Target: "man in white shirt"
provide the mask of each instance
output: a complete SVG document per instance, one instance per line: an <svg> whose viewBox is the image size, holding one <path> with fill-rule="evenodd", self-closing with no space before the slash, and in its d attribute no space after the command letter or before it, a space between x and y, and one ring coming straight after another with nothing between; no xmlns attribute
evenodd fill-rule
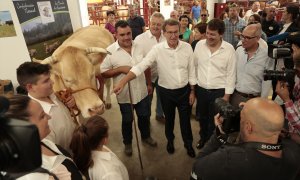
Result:
<svg viewBox="0 0 300 180"><path fill-rule="evenodd" d="M231 104L236 107L239 107L240 102L245 102L252 98L261 96L267 99L269 91L271 87L271 81L265 81L263 76L264 70L269 70L273 69L274 61L268 57L268 49L263 46L259 43L262 31L260 24L251 24L246 27L243 31L241 35L242 42L242 46L238 47L236 51L237 59L237 78L235 90L230 100Z"/></svg>
<svg viewBox="0 0 300 180"><path fill-rule="evenodd" d="M128 157L132 155L132 129L133 113L131 109L131 102L135 110L138 118L138 126L140 130L142 141L147 144L153 147L157 146L157 143L151 138L150 133L149 123L150 117L150 106L145 77L143 73L134 80L130 82L130 91L128 85L126 85L123 92L117 95L117 98L122 116L122 128L123 142L125 145L125 153ZM113 77L113 81L114 85L118 82L128 73L132 66L142 61L143 57L143 53L142 48L139 48L132 40L132 33L131 29L129 25L126 21L120 20L115 24L116 34L117 41L108 47L107 50L112 54L106 56L100 67L101 75L105 78L109 78ZM132 97L132 103L130 100L130 92Z"/></svg>
<svg viewBox="0 0 300 180"><path fill-rule="evenodd" d="M151 50L153 46L163 41L165 41L165 37L163 35L162 30L162 26L164 21L164 17L162 14L158 12L154 12L151 17L150 20L150 26L149 30L137 36L134 41L137 46L141 47L143 50L143 57L145 57L150 50ZM161 105L160 96L158 91L157 88L156 89L157 100L156 105L156 120L157 120L161 122L165 122L165 120L163 112ZM158 87L157 86L157 84L158 78L156 64L154 64L145 71L149 73L151 72L151 82L146 83L148 84L152 84L152 88ZM150 100L150 104L151 104L153 97L153 93L149 93Z"/></svg>
<svg viewBox="0 0 300 180"><path fill-rule="evenodd" d="M39 102L45 112L51 116L51 118L48 122L51 132L46 138L59 145L70 152L71 152L69 147L74 130L76 126L71 116L69 111L65 105L57 98L53 91L53 82L50 78L50 72L51 66L47 64L42 64L34 62L25 62L18 67L17 72L17 78L20 85L27 90L29 97ZM70 96L67 100L67 104L70 109L75 105L75 100L73 96Z"/></svg>
<svg viewBox="0 0 300 180"><path fill-rule="evenodd" d="M165 128L165 134L168 141L167 146L167 150L169 154L173 154L175 150L173 141L175 137L173 132L174 126L175 114L176 106L178 109L180 122L181 132L185 147L189 156L191 157L195 157L195 153L192 144L193 139L190 122L191 106L194 102L195 98L194 90L194 86L196 83L195 71L193 57L192 47L187 43L179 40L179 22L173 19L169 19L164 22L163 31L167 41L155 45L143 60L143 61L133 67L127 75L115 86L114 91L117 94L121 94L126 83L135 78L139 78L144 71L146 69L156 62L159 79L158 82L158 89L161 96L161 100L166 119Z"/></svg>
<svg viewBox="0 0 300 180"><path fill-rule="evenodd" d="M246 12L244 17L246 22L247 23L248 23L249 17L254 14L258 14L261 10L260 9L260 3L259 1L255 1L252 5L251 9L250 9L247 11Z"/></svg>
<svg viewBox="0 0 300 180"><path fill-rule="evenodd" d="M197 90L197 96L198 110L200 117L199 121L201 129L199 135L200 133L200 140L197 146L198 149L202 148L206 142L212 134L214 129L214 124L213 122L215 113L214 110L214 103L216 98L222 97L227 101L229 101L230 94L232 94L234 90L236 77L236 58L235 51L232 45L222 39L222 37L225 31L225 25L223 21L219 19L212 19L208 24L206 34L207 38L198 42L195 48L194 53L194 59L197 73L197 79L198 83Z"/></svg>

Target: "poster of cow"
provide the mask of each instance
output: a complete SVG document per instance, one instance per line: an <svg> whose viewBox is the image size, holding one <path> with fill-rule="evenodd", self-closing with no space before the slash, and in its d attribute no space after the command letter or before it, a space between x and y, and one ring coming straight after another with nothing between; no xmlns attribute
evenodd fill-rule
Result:
<svg viewBox="0 0 300 180"><path fill-rule="evenodd" d="M13 22L11 15L9 11L0 11L0 38L7 37L17 36L16 35L16 33Z"/></svg>
<svg viewBox="0 0 300 180"><path fill-rule="evenodd" d="M31 58L43 59L51 55L56 48L71 34L74 33L73 32L67 1L68 0L53 0L49 1L41 0L13 0L13 2L21 27L28 49L29 54Z"/></svg>

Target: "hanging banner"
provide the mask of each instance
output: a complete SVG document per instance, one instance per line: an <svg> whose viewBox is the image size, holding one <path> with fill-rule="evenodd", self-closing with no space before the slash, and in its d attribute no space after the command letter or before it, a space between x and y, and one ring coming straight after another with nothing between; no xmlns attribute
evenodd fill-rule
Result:
<svg viewBox="0 0 300 180"><path fill-rule="evenodd" d="M69 11L67 3L67 0L47 0L49 1L41 0L13 0L13 2L21 27L28 49L30 56L39 59L43 59L51 55L56 48L73 32Z"/></svg>

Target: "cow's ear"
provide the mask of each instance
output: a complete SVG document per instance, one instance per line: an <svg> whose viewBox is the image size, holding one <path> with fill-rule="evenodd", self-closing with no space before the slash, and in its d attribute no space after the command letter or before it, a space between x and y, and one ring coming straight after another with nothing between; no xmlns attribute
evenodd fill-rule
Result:
<svg viewBox="0 0 300 180"><path fill-rule="evenodd" d="M103 60L106 56L106 54L100 53L95 53L91 54L88 54L88 58L91 64L96 65L102 63Z"/></svg>

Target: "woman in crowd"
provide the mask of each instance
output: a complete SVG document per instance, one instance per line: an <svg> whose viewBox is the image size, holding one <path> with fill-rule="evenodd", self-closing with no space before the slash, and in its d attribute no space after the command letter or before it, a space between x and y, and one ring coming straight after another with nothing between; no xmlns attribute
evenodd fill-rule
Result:
<svg viewBox="0 0 300 180"><path fill-rule="evenodd" d="M189 28L189 17L187 15L183 15L179 17L180 28L180 32L178 33L180 33L179 38L184 41L189 43L190 41L190 37L192 32Z"/></svg>
<svg viewBox="0 0 300 180"><path fill-rule="evenodd" d="M224 11L223 14L222 12L219 18L222 20L228 19L228 15L227 12Z"/></svg>
<svg viewBox="0 0 300 180"><path fill-rule="evenodd" d="M105 26L106 29L112 33L115 38L115 25L116 21L115 20L115 13L112 11L107 11L107 22Z"/></svg>
<svg viewBox="0 0 300 180"><path fill-rule="evenodd" d="M198 42L199 41L206 38L206 33L207 23L199 23L195 25L194 30L193 38L194 40L191 44L191 45L194 51L196 45Z"/></svg>
<svg viewBox="0 0 300 180"><path fill-rule="evenodd" d="M74 156L74 160L79 168L84 174L88 174L91 180L129 180L127 169L119 159L109 148L105 146L108 141L108 124L102 117L98 116L93 116L84 124L77 128L74 132L70 147L71 147Z"/></svg>
<svg viewBox="0 0 300 180"><path fill-rule="evenodd" d="M42 163L42 168L48 170L51 174L43 173L31 173L26 175L19 178L21 180L45 180L54 179L54 175L60 180L83 179L81 174L73 161L67 151L50 141L44 138L51 132L48 125L48 121L50 118L50 116L44 112L40 104L34 100L30 99L28 96L22 95L16 95L9 98L10 103L9 110L5 113L5 117L8 118L22 119L30 122L37 126L39 134L41 141Z"/></svg>

